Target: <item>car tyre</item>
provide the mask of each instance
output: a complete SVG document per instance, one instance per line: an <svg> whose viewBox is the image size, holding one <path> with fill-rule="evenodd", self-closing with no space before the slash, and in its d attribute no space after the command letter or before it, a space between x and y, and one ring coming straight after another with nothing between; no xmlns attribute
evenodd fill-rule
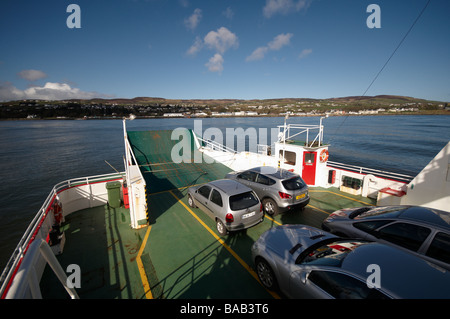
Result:
<svg viewBox="0 0 450 319"><path fill-rule="evenodd" d="M220 219L217 219L216 222L216 228L220 235L223 236L227 235L228 232L227 229Z"/></svg>
<svg viewBox="0 0 450 319"><path fill-rule="evenodd" d="M260 281L263 285L266 288L270 290L276 290L278 287L277 281L274 273L267 261L262 258L257 258L256 261L256 270L258 277Z"/></svg>
<svg viewBox="0 0 450 319"><path fill-rule="evenodd" d="M191 195L189 193L188 198L188 203L190 207L194 208L198 207L195 205L195 203Z"/></svg>
<svg viewBox="0 0 450 319"><path fill-rule="evenodd" d="M263 204L264 212L271 216L273 216L278 215L279 211L279 209L275 201L269 198L267 198L263 200Z"/></svg>

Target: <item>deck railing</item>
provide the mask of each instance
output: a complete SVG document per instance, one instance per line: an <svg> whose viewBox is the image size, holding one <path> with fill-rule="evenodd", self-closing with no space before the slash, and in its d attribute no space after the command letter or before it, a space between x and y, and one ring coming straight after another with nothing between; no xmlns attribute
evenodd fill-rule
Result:
<svg viewBox="0 0 450 319"><path fill-rule="evenodd" d="M362 174L371 174L388 179L404 182L410 182L414 177L409 175L396 173L368 168L359 166L340 163L338 162L328 161L327 166L335 168L354 172Z"/></svg>
<svg viewBox="0 0 450 319"><path fill-rule="evenodd" d="M5 298L8 289L18 269L23 258L27 252L31 244L38 235L39 231L53 204L59 193L77 186L93 184L123 178L123 173L115 173L111 174L98 175L87 177L77 178L64 181L57 184L53 187L43 204L29 225L14 251L0 277L0 298Z"/></svg>

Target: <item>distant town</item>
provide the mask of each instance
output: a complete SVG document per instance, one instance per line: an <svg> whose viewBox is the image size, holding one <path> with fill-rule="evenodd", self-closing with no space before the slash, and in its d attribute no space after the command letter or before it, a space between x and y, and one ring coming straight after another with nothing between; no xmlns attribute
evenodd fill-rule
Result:
<svg viewBox="0 0 450 319"><path fill-rule="evenodd" d="M331 116L354 115L414 114L450 114L450 104L446 102L432 101L408 97L388 95L380 95L378 96L360 96L324 99L288 98L257 100L220 99L206 100L174 100L159 98L143 97L131 99L103 99L81 100L52 101L38 100L25 100L5 102L0 103L0 119L4 120L13 119L99 119L122 118L133 114L139 118L168 118L215 117L284 116L287 112L292 116L314 116L327 115Z"/></svg>

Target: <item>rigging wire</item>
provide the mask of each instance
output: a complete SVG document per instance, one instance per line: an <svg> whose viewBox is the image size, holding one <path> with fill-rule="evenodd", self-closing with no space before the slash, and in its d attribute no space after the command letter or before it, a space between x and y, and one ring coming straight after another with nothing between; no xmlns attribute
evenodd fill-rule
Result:
<svg viewBox="0 0 450 319"><path fill-rule="evenodd" d="M423 14L431 1L432 0L428 0L424 7L423 7L421 11L410 27L397 46L387 60L379 71L366 89L363 94L356 99L356 101L357 101L363 98L369 90L390 61L400 47L407 37L420 18ZM333 137L336 133L342 126L348 117L350 115L347 115L342 122L335 131L332 137L333 139Z"/></svg>

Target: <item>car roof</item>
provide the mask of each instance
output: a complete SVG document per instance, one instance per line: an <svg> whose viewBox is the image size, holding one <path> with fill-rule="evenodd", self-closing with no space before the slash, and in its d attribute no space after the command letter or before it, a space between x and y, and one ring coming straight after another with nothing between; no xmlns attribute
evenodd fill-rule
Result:
<svg viewBox="0 0 450 319"><path fill-rule="evenodd" d="M244 192L252 191L250 188L234 180L226 179L220 179L222 180L217 180L207 183L211 185L212 185L221 190L225 193L231 196L233 195L240 194Z"/></svg>
<svg viewBox="0 0 450 319"><path fill-rule="evenodd" d="M432 224L447 228L450 228L450 213L440 210L428 208L417 206L412 206L407 208L400 214L399 218L404 219L416 220L430 224Z"/></svg>
<svg viewBox="0 0 450 319"><path fill-rule="evenodd" d="M429 208L418 206L382 206L380 207L376 207L368 211L361 214L362 219L379 218L389 218L416 221L428 224L445 228L450 230L450 213L445 211ZM386 211L386 213L370 215L371 211Z"/></svg>
<svg viewBox="0 0 450 319"><path fill-rule="evenodd" d="M248 171L251 171L259 173L278 179L283 179L281 180L288 179L293 177L300 176L299 175L288 170L280 168L268 166L260 166L262 167L257 167L249 169Z"/></svg>
<svg viewBox="0 0 450 319"><path fill-rule="evenodd" d="M432 263L397 248L379 243L371 242L357 247L345 258L340 268L349 271L363 278L368 278L372 272L368 271L368 266L372 264L378 265L380 270L381 289L394 296L392 297L409 298L450 298L450 272Z"/></svg>

